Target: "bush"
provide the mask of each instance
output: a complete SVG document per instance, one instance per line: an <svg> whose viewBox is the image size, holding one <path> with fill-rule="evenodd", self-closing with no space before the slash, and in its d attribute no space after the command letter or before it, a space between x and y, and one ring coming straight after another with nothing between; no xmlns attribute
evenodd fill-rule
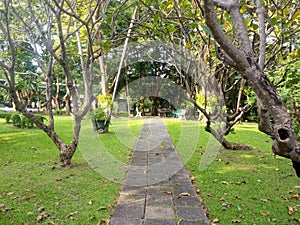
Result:
<svg viewBox="0 0 300 225"><path fill-rule="evenodd" d="M53 113L53 115L65 115L66 114L66 110L54 110Z"/></svg>
<svg viewBox="0 0 300 225"><path fill-rule="evenodd" d="M11 122L12 120L13 125L17 127L21 127L22 125L22 121L19 113L15 112L17 113L13 113L10 118Z"/></svg>
<svg viewBox="0 0 300 225"><path fill-rule="evenodd" d="M6 118L6 123L9 123L11 119L11 113L10 113L6 115L5 120Z"/></svg>
<svg viewBox="0 0 300 225"><path fill-rule="evenodd" d="M0 111L0 118L5 119L7 123L11 120L10 119L11 113L3 111Z"/></svg>
<svg viewBox="0 0 300 225"><path fill-rule="evenodd" d="M8 114L6 118L6 122L9 122L11 120L14 126L21 128L30 128L34 127L34 123L32 122L26 117L18 112L14 112L16 113ZM44 123L46 120L47 122L47 118L42 115L38 114L36 114L35 117L39 120Z"/></svg>
<svg viewBox="0 0 300 225"><path fill-rule="evenodd" d="M21 128L32 128L34 126L33 122L32 122L26 117L22 115L20 115L21 119Z"/></svg>
<svg viewBox="0 0 300 225"><path fill-rule="evenodd" d="M46 120L47 122L47 118L40 114L36 114L35 117L39 120L44 123Z"/></svg>

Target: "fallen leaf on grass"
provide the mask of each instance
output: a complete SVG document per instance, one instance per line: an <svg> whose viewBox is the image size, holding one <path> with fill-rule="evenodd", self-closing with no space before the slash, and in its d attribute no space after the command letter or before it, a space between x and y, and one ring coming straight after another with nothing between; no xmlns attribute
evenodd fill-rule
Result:
<svg viewBox="0 0 300 225"><path fill-rule="evenodd" d="M55 181L60 181L64 179L64 177L58 177L60 178L56 178Z"/></svg>
<svg viewBox="0 0 300 225"><path fill-rule="evenodd" d="M294 207L288 206L288 214L291 215L295 212L297 211L297 206Z"/></svg>
<svg viewBox="0 0 300 225"><path fill-rule="evenodd" d="M37 211L41 212L45 210L45 207L43 206L37 209L39 210Z"/></svg>
<svg viewBox="0 0 300 225"><path fill-rule="evenodd" d="M93 204L93 200L89 200L88 205L92 205Z"/></svg>
<svg viewBox="0 0 300 225"><path fill-rule="evenodd" d="M5 204L0 204L0 208L4 208L5 206Z"/></svg>
<svg viewBox="0 0 300 225"><path fill-rule="evenodd" d="M192 182L195 180L195 177L193 176L190 178Z"/></svg>
<svg viewBox="0 0 300 225"><path fill-rule="evenodd" d="M236 182L231 182L223 181L220 183L227 185L231 184L232 185L237 185L246 184L246 181Z"/></svg>
<svg viewBox="0 0 300 225"><path fill-rule="evenodd" d="M233 221L232 219L232 223L240 223L240 220L238 220L234 219Z"/></svg>
<svg viewBox="0 0 300 225"><path fill-rule="evenodd" d="M270 212L260 212L261 215L265 216L270 215Z"/></svg>
<svg viewBox="0 0 300 225"><path fill-rule="evenodd" d="M97 211L106 210L108 208L106 206L102 206L98 208Z"/></svg>
<svg viewBox="0 0 300 225"><path fill-rule="evenodd" d="M110 224L110 220L108 219L103 219L96 224L97 225L99 225L105 223L105 225L109 225Z"/></svg>
<svg viewBox="0 0 300 225"><path fill-rule="evenodd" d="M297 189L300 189L300 186L296 186L293 188Z"/></svg>
<svg viewBox="0 0 300 225"><path fill-rule="evenodd" d="M268 199L262 199L260 200L264 203L266 203L270 200Z"/></svg>
<svg viewBox="0 0 300 225"><path fill-rule="evenodd" d="M295 195L292 196L294 197L291 197L291 200L299 200L300 196L297 194Z"/></svg>
<svg viewBox="0 0 300 225"><path fill-rule="evenodd" d="M75 215L79 213L76 211L74 212L72 212L67 215L67 218L71 219L72 220L73 220Z"/></svg>
<svg viewBox="0 0 300 225"><path fill-rule="evenodd" d="M217 223L221 221L217 218L216 218L212 220L212 223Z"/></svg>
<svg viewBox="0 0 300 225"><path fill-rule="evenodd" d="M42 211L38 217L37 216L37 221L41 222L43 220L51 216L45 211L43 213Z"/></svg>
<svg viewBox="0 0 300 225"><path fill-rule="evenodd" d="M33 195L24 195L23 198L24 200L28 200L32 198L36 197L36 194L31 194Z"/></svg>

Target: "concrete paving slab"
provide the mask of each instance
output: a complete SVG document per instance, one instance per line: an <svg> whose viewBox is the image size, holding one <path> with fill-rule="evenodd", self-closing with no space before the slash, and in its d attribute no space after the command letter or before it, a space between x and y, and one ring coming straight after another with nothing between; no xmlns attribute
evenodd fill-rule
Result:
<svg viewBox="0 0 300 225"><path fill-rule="evenodd" d="M201 208L197 207L198 208L186 207L176 207L176 213L178 217L178 218L186 220L191 220L203 222L207 222L207 220L206 216Z"/></svg>
<svg viewBox="0 0 300 225"><path fill-rule="evenodd" d="M144 223L144 225L177 225L177 223L176 222L172 220L156 219L146 219Z"/></svg>
<svg viewBox="0 0 300 225"><path fill-rule="evenodd" d="M114 217L121 218L133 218L140 219L144 218L144 206L145 205L141 206L140 205L136 206L126 204L124 205L118 204L114 210L113 215Z"/></svg>
<svg viewBox="0 0 300 225"><path fill-rule="evenodd" d="M173 207L159 206L147 206L146 208L145 215L145 219L158 219L171 220L175 218L175 212Z"/></svg>
<svg viewBox="0 0 300 225"><path fill-rule="evenodd" d="M117 225L121 224L126 225L143 225L143 221L142 219L128 218L122 218L112 217L110 221L110 225Z"/></svg>

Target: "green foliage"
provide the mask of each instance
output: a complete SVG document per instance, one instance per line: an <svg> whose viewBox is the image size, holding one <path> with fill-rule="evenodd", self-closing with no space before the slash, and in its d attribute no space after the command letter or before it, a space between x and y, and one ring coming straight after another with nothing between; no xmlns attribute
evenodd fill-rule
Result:
<svg viewBox="0 0 300 225"><path fill-rule="evenodd" d="M0 118L5 119L6 117L10 117L11 113L2 111L0 111Z"/></svg>
<svg viewBox="0 0 300 225"><path fill-rule="evenodd" d="M57 110L54 110L53 115L66 115L66 110L62 110L61 109Z"/></svg>
<svg viewBox="0 0 300 225"><path fill-rule="evenodd" d="M18 112L14 112L9 116L6 117L6 122L12 121L12 123L15 127L22 128L30 128L34 127L34 123L31 121L26 117ZM47 121L47 118L42 115L38 114L36 114L35 117L43 123Z"/></svg>
<svg viewBox="0 0 300 225"><path fill-rule="evenodd" d="M111 107L112 103L112 95L105 95L99 94L97 100L98 98L98 103L101 108L105 111L106 111Z"/></svg>
<svg viewBox="0 0 300 225"><path fill-rule="evenodd" d="M12 114L10 119L11 119L12 122L14 126L19 127L20 127L22 126L22 122L20 114L17 112L16 112Z"/></svg>
<svg viewBox="0 0 300 225"><path fill-rule="evenodd" d="M20 115L21 121L21 128L32 128L34 126L33 122L28 119L28 118L23 115Z"/></svg>
<svg viewBox="0 0 300 225"><path fill-rule="evenodd" d="M47 121L47 118L44 116L40 114L35 114L35 117L39 120L44 123Z"/></svg>
<svg viewBox="0 0 300 225"><path fill-rule="evenodd" d="M99 108L95 109L92 113L92 117L96 120L106 120L107 118L107 114L102 108Z"/></svg>

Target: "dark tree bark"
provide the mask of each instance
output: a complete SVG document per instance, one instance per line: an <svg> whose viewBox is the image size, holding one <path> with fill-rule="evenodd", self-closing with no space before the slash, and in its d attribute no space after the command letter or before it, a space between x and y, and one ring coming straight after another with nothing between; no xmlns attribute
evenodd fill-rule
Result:
<svg viewBox="0 0 300 225"><path fill-rule="evenodd" d="M300 163L300 147L299 143L295 141L295 135L291 118L287 110L274 85L270 82L257 63L252 50L247 30L240 12L240 6L239 1L235 0L227 1L218 1L204 0L205 20L213 35L215 40L226 53L235 63L238 70L254 91L274 120L274 125L271 127L260 127L263 131L271 129L271 130L265 133L273 133L273 137L274 139L272 147L273 152L278 155L289 158L297 165ZM229 13L231 17L235 37L238 42L238 46L228 39L226 35L219 25L217 15L215 10L215 6L219 7ZM293 166L297 170L300 166ZM300 174L298 170L296 174Z"/></svg>

